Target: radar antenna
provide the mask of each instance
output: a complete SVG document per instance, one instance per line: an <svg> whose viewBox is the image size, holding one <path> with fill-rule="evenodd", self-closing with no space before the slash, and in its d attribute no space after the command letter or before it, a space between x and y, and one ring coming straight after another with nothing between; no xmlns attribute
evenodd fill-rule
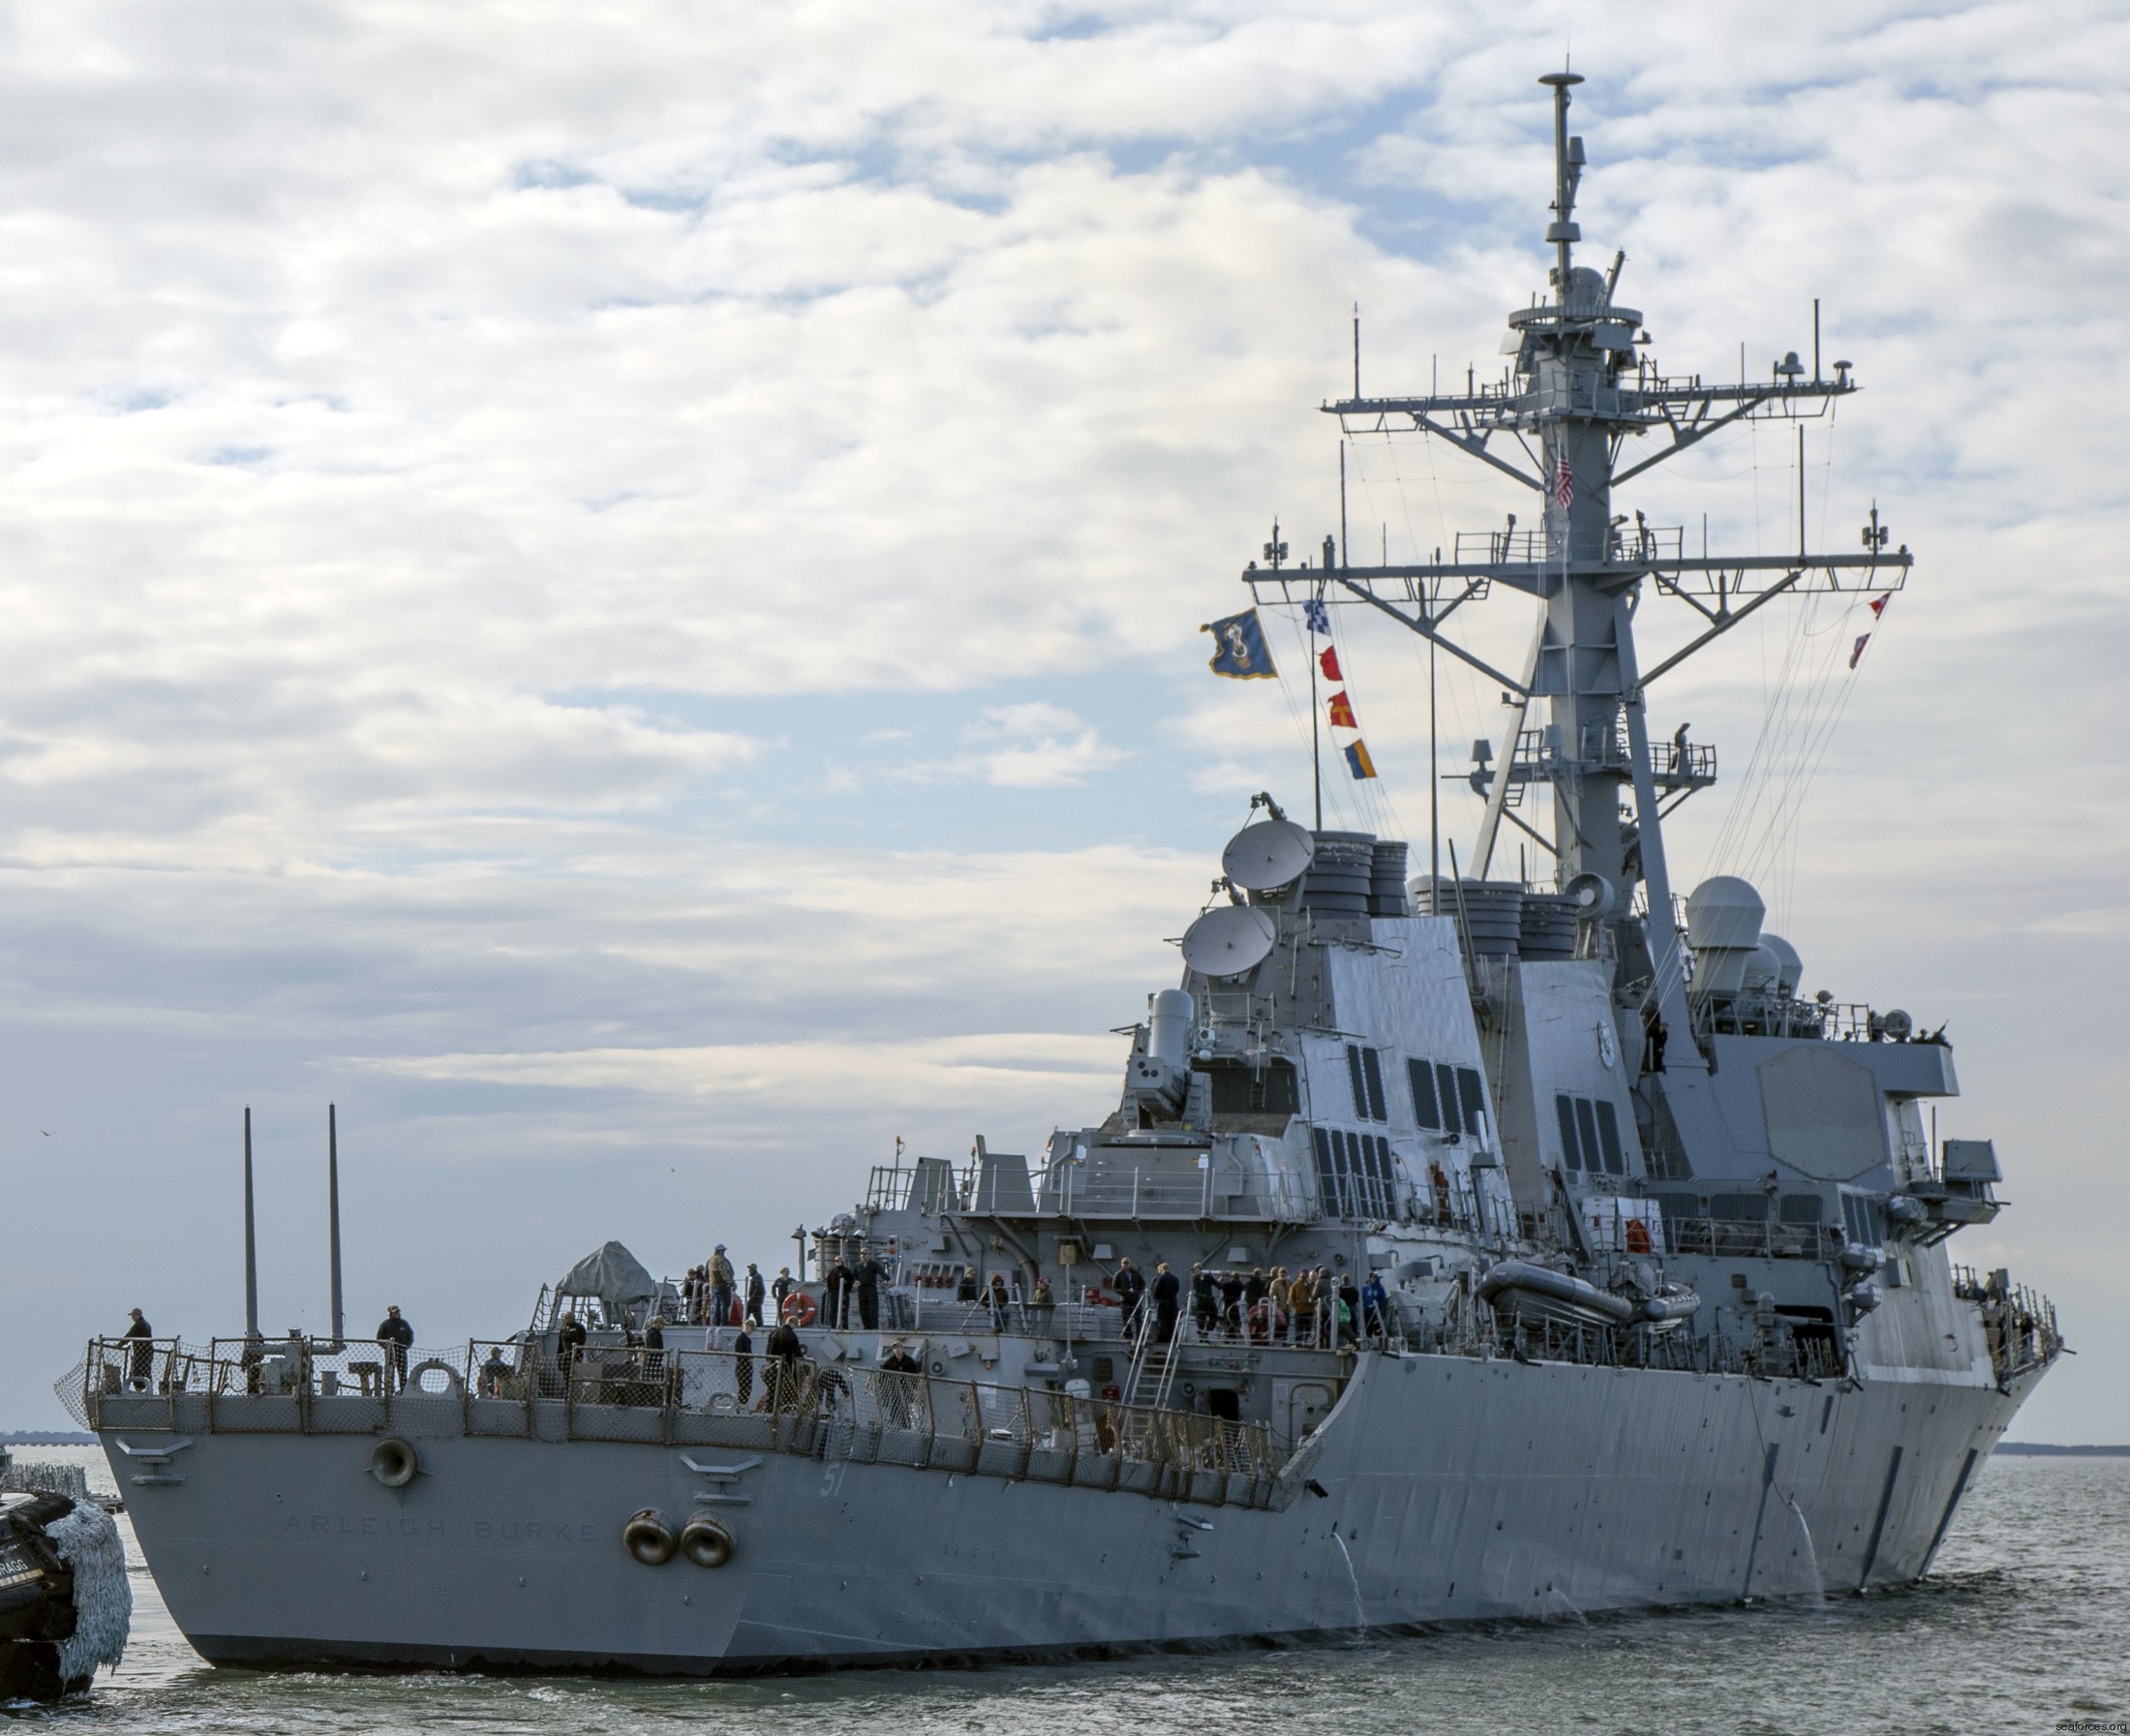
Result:
<svg viewBox="0 0 2130 1736"><path fill-rule="evenodd" d="M1567 123L1577 74L1562 70L1538 80L1552 91L1556 182L1545 240L1554 250L1549 297L1509 313L1503 352L1513 357L1498 382L1469 375L1465 391L1325 402L1345 436L1420 433L1509 476L1540 498L1538 526L1461 533L1430 562L1354 565L1345 547L1310 577L1324 605L1373 608L1498 685L1513 716L1504 752L1477 764L1471 779L1488 803L1471 872L1485 877L1505 819L1551 853L1558 884L1616 889L1598 903L1623 1008L1658 1002L1668 1024L1689 1030L1681 947L1662 845L1663 807L1716 781L1713 748L1676 736L1653 752L1646 712L1649 687L1779 596L1901 590L1913 561L1905 546L1891 550L1875 509L1859 552L1741 555L1686 552L1684 532L1613 510L1614 490L1728 426L1780 419L1803 425L1860 388L1846 359L1822 378L1815 338L1810 378L1794 350L1774 361L1767 379L1718 384L1699 374L1666 375L1656 361L1640 313L1615 300L1624 254L1604 272L1574 264L1574 208L1587 155ZM1537 601L1537 623L1521 668L1505 672L1461 643L1451 617L1501 586ZM1692 637L1649 668L1639 665L1633 627L1644 590L1689 612ZM1514 810L1534 783L1551 793L1551 837ZM1283 596L1288 573L1253 566L1241 576L1263 601ZM1657 449L1623 465L1627 442L1646 440ZM1645 888L1648 922L1635 910L1635 886ZM1680 1065L1699 1065L1696 1051L1683 1044ZM1529 727L1533 705L1543 706L1544 724Z"/></svg>

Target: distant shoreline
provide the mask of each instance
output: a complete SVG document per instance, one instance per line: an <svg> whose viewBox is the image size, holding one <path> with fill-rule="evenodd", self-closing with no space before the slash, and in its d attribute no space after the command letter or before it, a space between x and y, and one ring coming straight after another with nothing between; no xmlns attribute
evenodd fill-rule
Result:
<svg viewBox="0 0 2130 1736"><path fill-rule="evenodd" d="M90 1433L56 1431L25 1431L21 1432L0 1432L0 1445L14 1446L97 1446L97 1437Z"/></svg>

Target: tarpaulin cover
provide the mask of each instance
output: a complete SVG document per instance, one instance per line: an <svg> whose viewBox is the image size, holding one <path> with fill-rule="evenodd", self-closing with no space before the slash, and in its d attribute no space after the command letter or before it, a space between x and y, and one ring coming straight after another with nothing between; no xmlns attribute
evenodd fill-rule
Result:
<svg viewBox="0 0 2130 1736"><path fill-rule="evenodd" d="M641 1263L619 1241L610 1240L579 1262L556 1287L561 1296L598 1298L612 1319L624 1317L631 1304L654 1299L657 1285Z"/></svg>

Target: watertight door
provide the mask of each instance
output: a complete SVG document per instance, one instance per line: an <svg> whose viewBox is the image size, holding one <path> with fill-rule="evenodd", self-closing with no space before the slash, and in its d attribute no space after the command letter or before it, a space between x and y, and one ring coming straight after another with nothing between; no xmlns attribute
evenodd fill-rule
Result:
<svg viewBox="0 0 2130 1736"><path fill-rule="evenodd" d="M1287 1444L1290 1448L1297 1444L1328 1415L1333 1403L1333 1392L1328 1385L1311 1382L1295 1382L1289 1386L1284 1421L1287 1433Z"/></svg>

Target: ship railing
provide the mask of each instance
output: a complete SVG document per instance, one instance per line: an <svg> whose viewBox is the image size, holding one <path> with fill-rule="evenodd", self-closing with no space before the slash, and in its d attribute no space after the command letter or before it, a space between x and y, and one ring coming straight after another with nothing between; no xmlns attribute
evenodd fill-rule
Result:
<svg viewBox="0 0 2130 1736"><path fill-rule="evenodd" d="M2008 1272L1999 1270L1981 1280L1971 1267L1956 1264L1950 1267L1955 1295L1978 1305L1993 1367L2000 1382L2050 1364L2064 1348L2052 1299L2027 1286L2010 1282Z"/></svg>
<svg viewBox="0 0 2130 1736"><path fill-rule="evenodd" d="M1841 1351L1832 1336L1801 1331L1784 1319L1765 1332L1755 1331L1740 1338L1716 1329L1702 1340L1677 1325L1606 1325L1506 1307L1483 1325L1476 1340L1442 1346L1453 1354L1488 1354L1527 1360L1792 1379L1834 1379L1843 1374Z"/></svg>
<svg viewBox="0 0 2130 1736"><path fill-rule="evenodd" d="M1707 1372L1786 1379L1835 1379L1845 1373L1841 1353L1831 1333L1824 1336L1800 1334L1788 1321L1779 1321L1771 1331L1735 1334L1713 1327L1702 1349L1700 1365Z"/></svg>
<svg viewBox="0 0 2130 1736"><path fill-rule="evenodd" d="M1121 1310L1116 1305L1084 1300L1038 1305L1020 1297L1012 1297L1004 1308L1004 1330L1011 1335L1085 1342L1121 1337ZM883 1330L990 1336L999 1333L999 1320L988 1302L960 1300L949 1294L928 1298L920 1292L914 1296L909 1320L900 1322L883 1321Z"/></svg>
<svg viewBox="0 0 2130 1736"><path fill-rule="evenodd" d="M1754 990L1728 995L1716 1000L1697 994L1692 999L1693 1031L1697 1039L1707 1039L1716 1034L1822 1039L1835 1035L1835 1012L1793 996Z"/></svg>
<svg viewBox="0 0 2130 1736"><path fill-rule="evenodd" d="M1671 1254L1721 1257L1823 1260L1838 1256L1844 1240L1840 1231L1829 1225L1788 1224L1767 1219L1731 1219L1709 1217L1675 1217L1668 1211L1663 1214L1663 1236Z"/></svg>
<svg viewBox="0 0 2130 1736"><path fill-rule="evenodd" d="M1164 1169L1106 1166L1090 1174L1081 1164L1056 1164L1040 1178L1035 1215L1096 1219L1302 1222L1316 1215L1309 1198L1291 1176L1250 1176L1240 1191L1233 1191L1236 1177L1217 1173L1211 1165L1184 1179Z"/></svg>
<svg viewBox="0 0 2130 1736"><path fill-rule="evenodd" d="M379 1347L285 1338L150 1342L148 1387L136 1384L140 1340L93 1339L80 1371L84 1419L91 1428L249 1433L463 1435L729 1447L1100 1487L1209 1505L1265 1505L1279 1467L1264 1425L1019 1386L997 1385L805 1358L792 1365L756 1353L604 1347L553 1355L526 1340L473 1341L446 1352L409 1350L404 1366Z"/></svg>
<svg viewBox="0 0 2130 1736"><path fill-rule="evenodd" d="M83 1402L93 1395L134 1395L170 1392L173 1383L184 1391L208 1355L205 1349L174 1338L94 1339L81 1370Z"/></svg>
<svg viewBox="0 0 2130 1736"><path fill-rule="evenodd" d="M1128 1170L1111 1167L1091 1174L1082 1173L1081 1166L1068 1165L1047 1177L1043 1196L1038 1203L1039 1210L1057 1215L1141 1219L1149 1217L1203 1219L1215 1216L1211 1168L1197 1172L1189 1180L1173 1178L1166 1172L1150 1172L1135 1165Z"/></svg>
<svg viewBox="0 0 2130 1736"><path fill-rule="evenodd" d="M455 1415L465 1388L468 1353L456 1347L443 1353L411 1349L399 1355L373 1342L340 1341L288 1334L210 1339L204 1346L176 1339L150 1340L143 1380L141 1340L102 1338L91 1341L82 1371L82 1404L93 1428L107 1410L119 1414L122 1427L156 1427L155 1412L167 1412L165 1426L268 1432L364 1432L388 1425L395 1416Z"/></svg>

